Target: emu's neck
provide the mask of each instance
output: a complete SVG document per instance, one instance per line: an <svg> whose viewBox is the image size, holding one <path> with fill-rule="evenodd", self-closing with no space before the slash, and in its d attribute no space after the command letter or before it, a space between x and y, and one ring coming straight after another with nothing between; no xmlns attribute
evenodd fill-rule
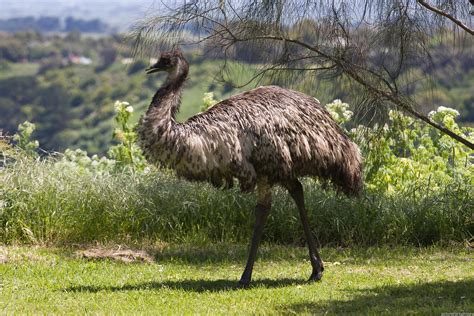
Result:
<svg viewBox="0 0 474 316"><path fill-rule="evenodd" d="M164 163L173 166L176 161L176 155L179 145L182 141L182 134L175 131L179 128L175 120L175 116L179 108L181 100L181 91L188 72L188 67L186 62L181 67L177 67L173 72L169 74L166 81L155 94L146 114L142 117L138 126L137 125L138 139L139 143L145 155L150 161Z"/></svg>
<svg viewBox="0 0 474 316"><path fill-rule="evenodd" d="M187 64L186 66L177 67L173 72L169 73L165 83L159 88L153 97L147 112L147 117L156 123L161 122L162 124L171 125L175 124L175 117L180 108L182 88L188 73Z"/></svg>

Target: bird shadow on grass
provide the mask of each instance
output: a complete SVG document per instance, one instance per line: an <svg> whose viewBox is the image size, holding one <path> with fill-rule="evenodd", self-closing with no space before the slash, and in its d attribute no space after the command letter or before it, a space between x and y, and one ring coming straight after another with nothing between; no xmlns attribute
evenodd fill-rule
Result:
<svg viewBox="0 0 474 316"><path fill-rule="evenodd" d="M59 248L53 251L60 256L71 259L81 258L82 259L99 261L102 260L109 260L119 262L155 262L161 264L172 262L198 266L209 264L220 264L224 263L235 264L239 264L243 267L248 257L248 245L234 244L213 244L204 246L186 245L173 245L163 248L147 248L135 249L124 246L122 247L116 246L81 245L68 248ZM301 247L271 246L264 244L259 247L258 260L271 261L307 260L306 248Z"/></svg>
<svg viewBox="0 0 474 316"><path fill-rule="evenodd" d="M166 281L160 282L148 282L133 284L126 284L122 286L97 286L87 285L75 286L63 289L64 292L83 292L95 293L104 291L105 292L118 292L151 290L152 291L165 289L182 290L189 292L198 292L196 293L207 292L234 291L241 289L236 280L226 280L222 279L216 280L206 280L199 279L195 280ZM307 282L301 279L292 279L285 278L277 280L267 279L260 279L253 281L249 288L277 288L302 284Z"/></svg>
<svg viewBox="0 0 474 316"><path fill-rule="evenodd" d="M297 314L327 314L387 314L391 313L400 314L409 314L416 313L427 314L470 312L474 312L474 279L471 278L459 281L445 281L404 285L383 286L370 289L353 289L353 288L342 290L353 297L347 300L309 301L280 307L280 312L284 314L294 313Z"/></svg>
<svg viewBox="0 0 474 316"><path fill-rule="evenodd" d="M155 261L159 263L172 262L181 262L190 265L195 265L223 263L242 264L242 269L248 257L248 245L215 244L202 247L198 246L173 246L161 251L152 252ZM300 247L281 247L269 246L263 243L259 248L258 260L284 261L299 259L303 260L307 258L306 248Z"/></svg>

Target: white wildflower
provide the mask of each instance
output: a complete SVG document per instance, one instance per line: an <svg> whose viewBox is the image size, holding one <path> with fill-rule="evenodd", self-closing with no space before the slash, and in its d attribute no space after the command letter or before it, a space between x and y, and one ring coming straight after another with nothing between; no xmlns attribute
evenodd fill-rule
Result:
<svg viewBox="0 0 474 316"><path fill-rule="evenodd" d="M439 108L438 106L437 112L440 112L445 113L454 117L458 117L460 114L457 110L452 108L441 106Z"/></svg>
<svg viewBox="0 0 474 316"><path fill-rule="evenodd" d="M349 104L343 102L339 99L335 99L334 101L326 105L326 108L329 112L335 121L339 123L340 124L344 123L348 121L352 118L353 114L353 112L349 110Z"/></svg>
<svg viewBox="0 0 474 316"><path fill-rule="evenodd" d="M120 112L122 108L122 103L120 101L116 101L114 105L115 112Z"/></svg>
<svg viewBox="0 0 474 316"><path fill-rule="evenodd" d="M127 109L130 104L131 103L129 103L125 101L116 101L114 105L115 112L120 112L124 110L127 110L129 112ZM133 112L133 107L132 110Z"/></svg>
<svg viewBox="0 0 474 316"><path fill-rule="evenodd" d="M444 122L447 117L451 117L453 119L459 117L460 113L455 109L447 107L441 106L437 108L437 110L429 112L428 117L433 120L439 122Z"/></svg>
<svg viewBox="0 0 474 316"><path fill-rule="evenodd" d="M126 111L130 113L132 113L134 111L133 107L129 105L129 106L126 107L125 110Z"/></svg>

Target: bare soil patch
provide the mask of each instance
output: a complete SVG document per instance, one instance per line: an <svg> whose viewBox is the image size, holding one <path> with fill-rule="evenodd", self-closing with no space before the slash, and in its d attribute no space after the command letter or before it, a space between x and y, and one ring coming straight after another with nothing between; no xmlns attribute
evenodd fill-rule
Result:
<svg viewBox="0 0 474 316"><path fill-rule="evenodd" d="M102 260L106 259L119 261L127 263L137 262L152 263L154 262L154 257L144 250L124 249L120 247L117 249L110 249L98 247L89 248L76 251L75 253L77 257L82 258L93 260Z"/></svg>
<svg viewBox="0 0 474 316"><path fill-rule="evenodd" d="M4 264L8 262L7 252L5 248L1 247L0 248L0 264Z"/></svg>

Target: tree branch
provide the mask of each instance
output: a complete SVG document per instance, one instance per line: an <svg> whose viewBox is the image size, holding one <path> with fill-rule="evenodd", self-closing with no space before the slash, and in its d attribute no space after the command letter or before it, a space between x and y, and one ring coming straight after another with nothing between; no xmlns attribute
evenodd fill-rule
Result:
<svg viewBox="0 0 474 316"><path fill-rule="evenodd" d="M470 28L465 24L461 21L459 20L455 17L448 13L428 4L426 1L422 0L417 0L418 3L429 10L435 13L445 17L447 18L467 32L472 35L474 35L474 30Z"/></svg>
<svg viewBox="0 0 474 316"><path fill-rule="evenodd" d="M474 150L474 142L463 135L459 135L416 110L416 102L399 92L397 86L397 79L407 63L405 54L412 53L416 57L430 57L426 48L428 41L422 36L431 34L430 26L425 22L434 22L434 25L440 25L446 18L469 34L474 35L474 30L452 14L430 4L428 0L409 1L405 0L382 1L382 5L377 1L366 1L364 12L372 8L376 17L374 30L365 36L366 28L361 29L362 33L351 34L347 33L352 27L346 28L334 3L341 3L347 5L354 2L347 1L332 2L330 13L325 14L323 9L328 7L321 3L318 17L308 13L305 7L299 9L295 7L288 10L287 20L292 22L296 12L300 14L295 21L302 21L306 18L313 20L319 17L321 21L321 29L316 29L314 38L318 44L314 44L297 35L291 35L291 27L287 33L281 28L282 20L273 21L271 17L266 18L266 12L259 11L259 1L241 1L245 4L240 8L231 7L233 17L230 21L226 19L225 8L221 6L212 6L215 0L202 1L191 8L185 5L176 9L174 15L165 20L160 35L169 38L169 25L181 27L189 21L201 22L199 26L207 31L202 41L211 42L224 49L225 56L227 56L227 49L240 42L263 41L279 41L292 44L311 53L318 62L317 64L288 64L285 68L296 68L300 71L308 70L312 71L333 72L344 76L363 87L370 99L380 103L387 102L423 121L445 134ZM383 64L379 72L371 66L369 53L384 52L387 47L386 41L395 30L401 32L400 37L392 38L396 42L400 42L400 60L394 74ZM271 59L272 65L268 65L251 79L259 78L267 71L281 71L282 62L289 62L288 57L282 55L282 60ZM153 23L145 23L144 29L138 35L148 35L147 31L151 32L150 26L159 22L151 21ZM438 3L451 4L455 8L459 8L461 1L443 0ZM343 46L337 48L332 41L342 38L348 42ZM433 13L428 15L414 13L420 6ZM357 42L358 36L369 40L362 45ZM392 2L405 11L393 10ZM387 71L389 80L381 71ZM378 45L378 50L369 46ZM414 15L412 22L410 19L410 14ZM462 12L467 11L465 4ZM402 19L408 19L406 25ZM414 32L414 36L405 36ZM352 8L357 9L355 3ZM202 6L202 11L197 9ZM145 41L142 37L138 40ZM351 45L346 44L351 40ZM286 51L287 45L283 45Z"/></svg>
<svg viewBox="0 0 474 316"><path fill-rule="evenodd" d="M318 48L299 40L280 36L267 35L265 36L257 36L250 38L238 39L237 37L236 41L268 40L273 40L290 42L312 51L329 60L340 67L344 73L367 89L372 94L393 103L404 111L411 114L421 120L435 128L471 149L474 150L474 143L432 120L423 114L417 111L407 102L401 99L394 91L388 92L377 88L369 82L362 78L353 68L342 60L323 52ZM363 70L360 66L358 70Z"/></svg>

